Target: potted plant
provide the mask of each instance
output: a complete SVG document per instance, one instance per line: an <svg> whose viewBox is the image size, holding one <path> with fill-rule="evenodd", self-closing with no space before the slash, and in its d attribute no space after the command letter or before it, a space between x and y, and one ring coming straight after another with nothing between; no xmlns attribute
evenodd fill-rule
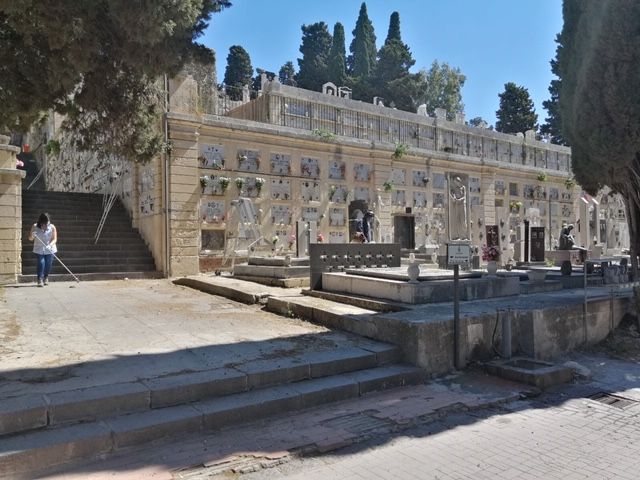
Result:
<svg viewBox="0 0 640 480"><path fill-rule="evenodd" d="M393 183L390 181L385 181L382 186L383 186L383 188L384 192L388 193L392 191L393 189Z"/></svg>
<svg viewBox="0 0 640 480"><path fill-rule="evenodd" d="M567 178L564 182L565 186L567 190L570 190L574 188L576 184L575 179L571 178Z"/></svg>
<svg viewBox="0 0 640 480"><path fill-rule="evenodd" d="M235 184L239 192L241 192L245 184L245 179L241 177L239 177L235 179Z"/></svg>
<svg viewBox="0 0 640 480"><path fill-rule="evenodd" d="M493 246L482 245L482 260L487 262L487 270L490 275L495 275L497 272L497 262L500 257L500 252L498 248Z"/></svg>
<svg viewBox="0 0 640 480"><path fill-rule="evenodd" d="M537 180L541 182L545 182L547 179L547 174L544 172L539 172L537 176Z"/></svg>

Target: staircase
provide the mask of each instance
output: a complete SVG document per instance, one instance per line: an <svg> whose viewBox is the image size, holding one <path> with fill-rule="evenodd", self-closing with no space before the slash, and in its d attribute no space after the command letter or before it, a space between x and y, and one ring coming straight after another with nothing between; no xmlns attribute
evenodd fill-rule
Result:
<svg viewBox="0 0 640 480"><path fill-rule="evenodd" d="M28 240L28 232L40 213L47 212L58 231L58 258L81 280L102 280L128 278L157 278L162 276L161 272L157 272L152 255L136 229L132 228L128 213L118 200L110 211L97 244L93 240L103 213L103 196L99 194L33 191L23 191L22 224L23 228L22 243L22 274L18 281L22 283L36 281L36 264L33 252L33 243ZM55 259L49 281L72 280L73 278Z"/></svg>
<svg viewBox="0 0 640 480"><path fill-rule="evenodd" d="M44 392L0 399L0 478L34 478L36 472L98 456L104 458L122 449L168 437L191 434L203 430L213 430L274 415L357 397L373 391L420 383L425 380L424 372L417 367L399 363L401 353L397 346L363 339L360 344L345 348L330 348L285 358L274 358L200 371L179 371L153 378L139 377L128 382L94 386L87 388L58 391L53 383Z"/></svg>

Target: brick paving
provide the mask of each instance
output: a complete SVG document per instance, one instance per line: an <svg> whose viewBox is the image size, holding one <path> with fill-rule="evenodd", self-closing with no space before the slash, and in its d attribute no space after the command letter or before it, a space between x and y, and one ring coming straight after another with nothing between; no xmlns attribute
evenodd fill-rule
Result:
<svg viewBox="0 0 640 480"><path fill-rule="evenodd" d="M527 480L550 479L602 479L637 480L640 458L640 364L585 357L579 360L605 372L614 370L618 377L596 378L592 381L560 388L534 399L513 402L493 408L474 412L458 413L404 431L397 435L386 435L319 457L298 459L279 466L243 476L243 480L285 478L294 480L359 479L509 479ZM603 404L587 397L603 389L634 400L623 408Z"/></svg>

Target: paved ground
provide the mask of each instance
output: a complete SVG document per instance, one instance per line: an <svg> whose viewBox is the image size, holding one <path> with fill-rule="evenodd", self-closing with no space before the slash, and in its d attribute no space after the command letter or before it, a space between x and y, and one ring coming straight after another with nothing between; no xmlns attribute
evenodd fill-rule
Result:
<svg viewBox="0 0 640 480"><path fill-rule="evenodd" d="M243 480L286 478L303 480L348 479L493 479L517 480L564 479L600 479L637 480L640 457L640 363L619 361L604 357L576 355L571 358L594 372L594 380L561 387L534 399L513 402L491 408L468 413L456 413L393 435L383 435L364 443L357 444L324 456L299 459L279 466L242 476ZM603 404L588 397L600 391L613 392L630 400L619 407ZM198 479L212 478L204 473Z"/></svg>
<svg viewBox="0 0 640 480"><path fill-rule="evenodd" d="M0 289L0 398L21 394L72 389L159 376L170 372L216 368L230 364L237 365L256 360L357 344L361 340L353 335L330 331L325 328L295 319L281 317L262 310L259 305L246 305L172 284L169 280L132 280L126 281L68 282L55 282L44 288L27 285Z"/></svg>

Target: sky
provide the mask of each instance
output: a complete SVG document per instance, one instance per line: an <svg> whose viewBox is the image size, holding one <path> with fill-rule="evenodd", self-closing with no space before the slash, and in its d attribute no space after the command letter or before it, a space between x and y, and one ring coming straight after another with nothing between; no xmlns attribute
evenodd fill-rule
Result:
<svg viewBox="0 0 640 480"><path fill-rule="evenodd" d="M411 72L428 69L434 60L459 68L467 78L462 93L467 120L480 115L493 126L500 95L506 82L513 82L528 89L535 106L539 124L543 124L547 114L541 103L549 98L548 85L553 78L549 62L555 55L555 37L562 27L562 0L393 0L367 0L367 12L375 28L378 49L386 38L391 12L398 11L400 15L402 39L410 48L416 62ZM341 22L345 29L347 55L362 0L232 0L232 7L214 15L208 29L200 41L216 51L218 83L222 82L230 45L242 45L250 55L253 67L277 72L286 61L293 61L297 72L301 35L301 25L324 21L332 33L335 22Z"/></svg>

